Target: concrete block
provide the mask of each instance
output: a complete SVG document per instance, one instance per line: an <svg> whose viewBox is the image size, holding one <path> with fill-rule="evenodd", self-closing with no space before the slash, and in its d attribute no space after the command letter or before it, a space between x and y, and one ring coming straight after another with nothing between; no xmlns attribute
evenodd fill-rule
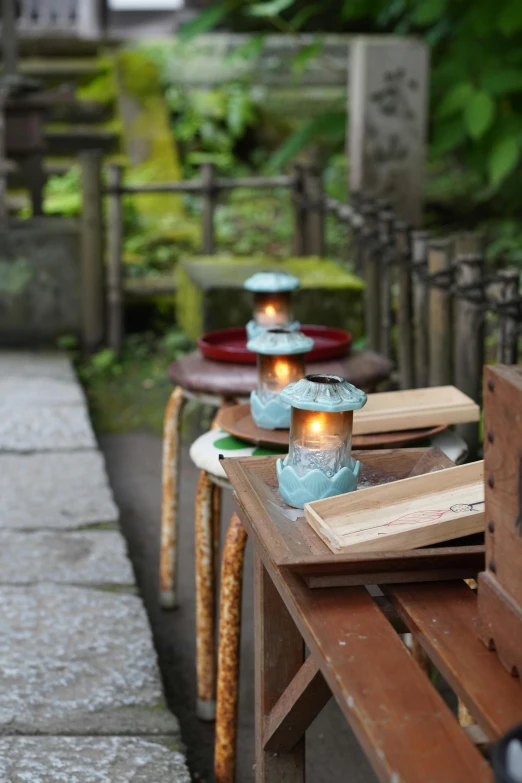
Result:
<svg viewBox="0 0 522 783"><path fill-rule="evenodd" d="M118 512L109 487L102 456L97 451L78 451L71 453L47 453L22 455L0 454L0 529L30 530L41 529L74 529L97 524L115 524L118 519Z"/></svg>
<svg viewBox="0 0 522 783"><path fill-rule="evenodd" d="M96 444L87 411L84 405L26 407L0 403L0 451L24 453L38 451L48 451L88 449L95 448Z"/></svg>
<svg viewBox="0 0 522 783"><path fill-rule="evenodd" d="M332 326L348 329L356 338L363 334L363 296L364 282L333 261L314 257L277 260L262 257L250 258L227 256L197 257L181 262L178 268L176 301L178 322L193 341L203 334L216 329L245 325L252 316L252 295L242 289L243 282L254 273L274 268L294 275L300 279L301 287L294 295L294 316L303 323Z"/></svg>
<svg viewBox="0 0 522 783"><path fill-rule="evenodd" d="M0 584L30 584L40 582L63 583L74 585L112 585L133 586L135 581L131 564L127 556L125 541L119 531L101 530L100 531L64 532L47 531L31 532L0 531Z"/></svg>
<svg viewBox="0 0 522 783"><path fill-rule="evenodd" d="M190 777L182 754L156 743L139 738L117 737L0 737L0 780L11 783L93 783L190 783Z"/></svg>
<svg viewBox="0 0 522 783"><path fill-rule="evenodd" d="M28 587L0 586L0 647L0 734L51 735L171 735L177 739L178 724L165 705L157 662L144 607L138 597L92 589L59 585L42 584Z"/></svg>

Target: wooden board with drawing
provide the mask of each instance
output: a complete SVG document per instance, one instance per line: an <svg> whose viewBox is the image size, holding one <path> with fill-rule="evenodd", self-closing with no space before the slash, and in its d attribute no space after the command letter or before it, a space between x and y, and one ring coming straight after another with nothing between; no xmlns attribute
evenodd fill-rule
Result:
<svg viewBox="0 0 522 783"><path fill-rule="evenodd" d="M310 503L305 506L306 520L333 552L375 552L414 549L484 531L484 502L483 461L410 478Z"/></svg>

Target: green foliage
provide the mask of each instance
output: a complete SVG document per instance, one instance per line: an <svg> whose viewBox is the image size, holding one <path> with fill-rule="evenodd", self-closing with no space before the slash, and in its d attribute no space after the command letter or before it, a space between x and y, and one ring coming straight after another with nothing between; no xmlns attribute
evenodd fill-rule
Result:
<svg viewBox="0 0 522 783"><path fill-rule="evenodd" d="M232 81L219 88L186 90L179 86L168 86L166 95L169 107L172 114L172 124L174 136L181 147L185 176L194 175L197 168L202 162L213 162L223 173L232 170L236 162L236 146L256 123L257 112L251 89L239 81Z"/></svg>

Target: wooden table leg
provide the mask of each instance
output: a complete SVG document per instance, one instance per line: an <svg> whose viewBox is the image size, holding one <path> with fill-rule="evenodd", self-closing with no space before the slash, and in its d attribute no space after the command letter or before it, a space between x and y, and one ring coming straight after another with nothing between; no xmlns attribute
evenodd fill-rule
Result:
<svg viewBox="0 0 522 783"><path fill-rule="evenodd" d="M160 564L160 604L165 609L175 608L177 604L177 534L178 530L177 521L179 486L179 474L180 430L181 418L185 400L182 387L176 387L170 397L165 413L163 439L162 492L161 539Z"/></svg>
<svg viewBox="0 0 522 783"><path fill-rule="evenodd" d="M256 783L305 783L305 741L303 735L290 751L285 753L272 753L264 749L264 741L266 718L291 681L299 671L304 660L304 646L302 638L257 553L255 553L254 578L255 679L256 705Z"/></svg>
<svg viewBox="0 0 522 783"><path fill-rule="evenodd" d="M215 758L214 765L216 783L234 783L235 779L237 739L237 721L239 677L241 610L244 553L247 535L238 516L234 514L231 518L224 547L222 564L220 598L216 721Z"/></svg>
<svg viewBox="0 0 522 783"><path fill-rule="evenodd" d="M197 701L196 714L202 720L211 721L215 719L216 662L215 657L215 587L213 517L213 485L206 471L201 471L197 488L195 514L196 583L196 657L197 679Z"/></svg>

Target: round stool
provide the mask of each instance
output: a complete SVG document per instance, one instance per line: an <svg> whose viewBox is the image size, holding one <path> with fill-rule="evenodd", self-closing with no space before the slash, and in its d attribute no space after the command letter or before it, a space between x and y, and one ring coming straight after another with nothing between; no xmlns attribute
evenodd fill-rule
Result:
<svg viewBox="0 0 522 783"><path fill-rule="evenodd" d="M170 609L176 607L177 547L178 474L180 447L179 434L183 409L186 399L192 399L218 408L225 403L247 401L250 393L256 386L257 370L255 365L228 363L206 360L198 351L174 361L168 369L169 378L175 386L165 412L163 438L162 495L160 571L160 603L163 608ZM370 351L352 351L349 356L324 362L313 362L310 367L314 372L339 375L355 385L367 391L375 390L376 385L389 377L393 365L389 359Z"/></svg>
<svg viewBox="0 0 522 783"><path fill-rule="evenodd" d="M216 712L216 588L219 556L221 489L232 489L220 462L220 456L235 457L256 456L277 454L282 452L249 445L216 428L209 431L198 438L190 448L191 460L200 471L196 496L195 515L196 627L197 713L201 720L214 720ZM243 556L246 537L238 517L234 514L231 521L223 558L223 575L221 587L222 603L226 604L221 621L231 645L230 656L225 655L220 666L220 677L225 677L231 688L237 688L237 650L239 635ZM231 704L235 705L238 696L231 693ZM236 661L235 666L228 663L231 655Z"/></svg>

